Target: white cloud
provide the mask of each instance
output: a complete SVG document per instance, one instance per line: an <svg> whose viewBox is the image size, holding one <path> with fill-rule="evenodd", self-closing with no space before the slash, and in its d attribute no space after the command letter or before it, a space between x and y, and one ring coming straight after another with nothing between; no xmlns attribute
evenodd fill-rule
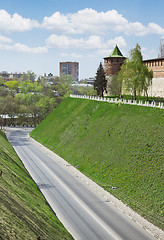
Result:
<svg viewBox="0 0 164 240"><path fill-rule="evenodd" d="M24 18L18 14L16 12L14 15L10 15L9 13L2 9L1 11L0 9L0 30L6 32L20 32L32 30L33 28L37 28L41 25L35 20L31 20L28 18Z"/></svg>
<svg viewBox="0 0 164 240"><path fill-rule="evenodd" d="M22 53L30 53L34 54L47 53L48 51L49 50L45 47L36 47L32 48L25 45L23 44L17 43L13 45L1 44L0 45L0 49L4 50L17 52Z"/></svg>
<svg viewBox="0 0 164 240"><path fill-rule="evenodd" d="M48 49L45 47L34 47L32 48L25 45L23 44L17 43L13 46L13 50L18 52L31 53L35 54L44 53L48 52Z"/></svg>
<svg viewBox="0 0 164 240"><path fill-rule="evenodd" d="M102 40L101 37L94 35L90 36L86 41L84 38L84 47L88 49L92 49L103 48L103 44L104 45Z"/></svg>
<svg viewBox="0 0 164 240"><path fill-rule="evenodd" d="M77 48L82 47L84 42L84 39L80 38L81 39L74 39L65 35L60 35L60 36L53 34L46 40L46 46L49 48Z"/></svg>
<svg viewBox="0 0 164 240"><path fill-rule="evenodd" d="M125 39L122 36L109 40L106 42L99 36L93 35L87 38L72 38L65 35L61 35L59 36L55 34L52 34L46 41L46 46L49 48L68 48L91 49L103 49L109 47L114 47L116 43L121 47L127 46L126 45Z"/></svg>
<svg viewBox="0 0 164 240"><path fill-rule="evenodd" d="M79 11L76 13L72 14L71 19L72 24L74 29L76 33L83 33L90 32L98 34L105 34L110 32L108 31L115 31L116 26L120 25L122 26L126 24L127 22L127 20L120 15L117 11L113 10L105 12L98 12L92 9L90 9L86 8L86 9Z"/></svg>
<svg viewBox="0 0 164 240"><path fill-rule="evenodd" d="M59 34L78 34L101 35L107 35L113 32L119 33L123 33L127 35L131 35L142 36L150 34L155 34L160 35L164 34L164 28L155 23L150 23L146 26L139 22L130 22L124 17L115 10L111 10L106 12L99 12L91 8L87 8L71 14L63 14L59 12L55 12L52 16L49 17L45 16L41 24L37 21L29 18L25 18L16 13L12 15L6 11L2 9L0 11L0 31L9 32L20 32L32 30L34 28L39 28L41 27L45 29L53 31Z"/></svg>
<svg viewBox="0 0 164 240"><path fill-rule="evenodd" d="M164 29L162 28L158 25L154 23L150 23L149 22L148 27L149 32L156 34L164 34Z"/></svg>
<svg viewBox="0 0 164 240"><path fill-rule="evenodd" d="M126 46L126 42L125 39L121 36L117 37L116 37L113 39L108 40L106 45L108 46L106 47L111 47L114 48L112 47L116 45L116 44L120 47L122 48Z"/></svg>
<svg viewBox="0 0 164 240"><path fill-rule="evenodd" d="M81 34L87 34L85 33L100 35L106 35L111 32L124 33L127 35L133 35L142 36L150 34L164 34L164 29L158 25L154 23L150 23L146 26L139 22L130 22L115 10L104 12L98 12L92 9L88 8L81 10L76 13L64 15L59 12L54 13L51 17L45 17L42 23L42 27L48 29L46 30L51 30L66 34L68 33Z"/></svg>
<svg viewBox="0 0 164 240"><path fill-rule="evenodd" d="M103 48L98 49L97 52L95 52L96 55L104 57L104 56L106 57L110 55L114 48L116 44L117 44L120 49L124 49L126 47L126 43L125 39L121 36L117 37L116 37L113 39L108 40L106 43L105 42Z"/></svg>
<svg viewBox="0 0 164 240"><path fill-rule="evenodd" d="M49 30L60 31L60 32L69 33L82 34L86 33L97 34L104 34L110 30L114 30L115 27L119 25L125 25L128 21L124 18L114 10L109 11L104 13L105 12L98 12L92 9L87 8L79 11L76 13L64 15L59 12L54 13L53 15L49 17L45 17L42 24L43 27Z"/></svg>
<svg viewBox="0 0 164 240"><path fill-rule="evenodd" d="M0 35L0 43L11 43L12 41L13 40L7 37L5 37Z"/></svg>
<svg viewBox="0 0 164 240"><path fill-rule="evenodd" d="M71 32L69 20L67 16L65 16L59 12L55 12L51 17L45 17L42 24L43 27L49 30L51 30L63 32Z"/></svg>
<svg viewBox="0 0 164 240"><path fill-rule="evenodd" d="M122 30L127 35L132 35L141 36L146 35L148 34L148 30L143 24L138 22L133 22L135 23L129 23L124 26Z"/></svg>

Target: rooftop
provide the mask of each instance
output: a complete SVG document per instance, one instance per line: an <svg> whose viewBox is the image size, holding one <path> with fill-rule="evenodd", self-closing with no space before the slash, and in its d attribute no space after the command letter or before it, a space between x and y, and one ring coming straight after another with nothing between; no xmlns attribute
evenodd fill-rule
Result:
<svg viewBox="0 0 164 240"><path fill-rule="evenodd" d="M105 57L105 58L109 58L118 57L124 58L124 57L118 47L116 43L116 45L114 49L110 55L109 57Z"/></svg>

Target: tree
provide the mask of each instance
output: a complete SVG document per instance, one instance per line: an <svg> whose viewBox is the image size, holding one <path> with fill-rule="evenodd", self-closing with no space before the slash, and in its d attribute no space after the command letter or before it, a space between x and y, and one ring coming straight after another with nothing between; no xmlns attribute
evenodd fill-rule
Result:
<svg viewBox="0 0 164 240"><path fill-rule="evenodd" d="M151 71L144 65L140 46L137 44L135 48L130 51L130 57L126 59L126 60L122 66L118 76L119 86L122 90L123 87L127 92L131 92L133 96L134 94L134 98L136 101L136 96L138 92L139 96L143 92L147 94L148 87L149 87L152 82L153 72Z"/></svg>
<svg viewBox="0 0 164 240"><path fill-rule="evenodd" d="M36 75L35 73L30 70L30 71L27 72L28 79L32 81L33 83L35 81Z"/></svg>
<svg viewBox="0 0 164 240"><path fill-rule="evenodd" d="M40 120L46 117L56 106L57 105L55 99L53 98L51 98L47 96L43 96L38 100L40 101L36 102L35 106L39 108L40 108L39 116Z"/></svg>
<svg viewBox="0 0 164 240"><path fill-rule="evenodd" d="M18 81L14 80L15 81L8 81L4 84L8 87L9 87L10 90L17 90L19 85Z"/></svg>
<svg viewBox="0 0 164 240"><path fill-rule="evenodd" d="M94 88L97 92L97 94L103 97L103 93L105 89L106 91L107 80L106 82L105 74L101 61L100 64L97 70L97 71L94 83Z"/></svg>
<svg viewBox="0 0 164 240"><path fill-rule="evenodd" d="M72 86L71 84L72 80L70 76L69 75L65 75L67 76L63 76L62 78L57 77L53 80L53 84L52 89L58 92L61 98L62 97L68 97L72 92Z"/></svg>
<svg viewBox="0 0 164 240"><path fill-rule="evenodd" d="M5 82L0 76L0 98L1 96L4 97L8 95L8 89L5 84Z"/></svg>
<svg viewBox="0 0 164 240"><path fill-rule="evenodd" d="M148 89L151 84L152 84L153 73L152 69L150 72L149 70L144 64L143 69L143 74L142 72L143 76L143 81L141 81L141 92L144 92L145 95L146 93L147 99L148 102Z"/></svg>
<svg viewBox="0 0 164 240"><path fill-rule="evenodd" d="M72 86L73 93L83 95L90 95L91 96L96 95L96 90L94 90L93 86L78 86L74 85L76 86Z"/></svg>
<svg viewBox="0 0 164 240"><path fill-rule="evenodd" d="M121 94L118 81L118 74L114 74L111 80L110 86L111 92L111 94L116 95L120 95Z"/></svg>
<svg viewBox="0 0 164 240"><path fill-rule="evenodd" d="M9 115L10 119L11 117L10 122L11 124L14 123L14 118L17 114L18 116L19 110L19 104L18 99L17 99L14 97L10 95L9 95L3 99L5 100L4 104L4 109L5 109L4 113Z"/></svg>

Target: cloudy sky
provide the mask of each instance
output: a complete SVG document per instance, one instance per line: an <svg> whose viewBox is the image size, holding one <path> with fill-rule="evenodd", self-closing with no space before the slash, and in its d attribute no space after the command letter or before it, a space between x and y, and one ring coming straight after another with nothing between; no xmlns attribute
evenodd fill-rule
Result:
<svg viewBox="0 0 164 240"><path fill-rule="evenodd" d="M104 57L109 56L116 44L118 45L124 56L129 57L129 52L137 43L141 46L143 58L146 59L158 57L160 39L164 37L164 13L163 15L164 4L164 0L79 0L0 0L0 71L17 72L26 72L31 69L38 75L51 72L55 75L59 75L59 61L78 61L80 64L80 79L94 77L97 69L100 62L103 62Z"/></svg>

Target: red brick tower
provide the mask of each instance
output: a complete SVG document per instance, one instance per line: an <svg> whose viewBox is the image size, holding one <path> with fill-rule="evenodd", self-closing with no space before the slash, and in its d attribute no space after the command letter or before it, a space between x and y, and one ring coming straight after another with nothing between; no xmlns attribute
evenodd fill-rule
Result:
<svg viewBox="0 0 164 240"><path fill-rule="evenodd" d="M122 54L118 47L117 48L117 44L116 46L112 52L109 57L105 57L104 60L104 68L106 76L109 76L114 75L114 74L119 72L122 64L123 64L123 63L125 59L125 58Z"/></svg>
<svg viewBox="0 0 164 240"><path fill-rule="evenodd" d="M110 55L109 57L105 57L104 60L104 69L107 81L107 90L106 94L109 95L110 95L110 83L113 76L115 74L119 72L121 68L121 66L124 62L125 58L126 59L122 54L117 45L116 45L114 49Z"/></svg>

